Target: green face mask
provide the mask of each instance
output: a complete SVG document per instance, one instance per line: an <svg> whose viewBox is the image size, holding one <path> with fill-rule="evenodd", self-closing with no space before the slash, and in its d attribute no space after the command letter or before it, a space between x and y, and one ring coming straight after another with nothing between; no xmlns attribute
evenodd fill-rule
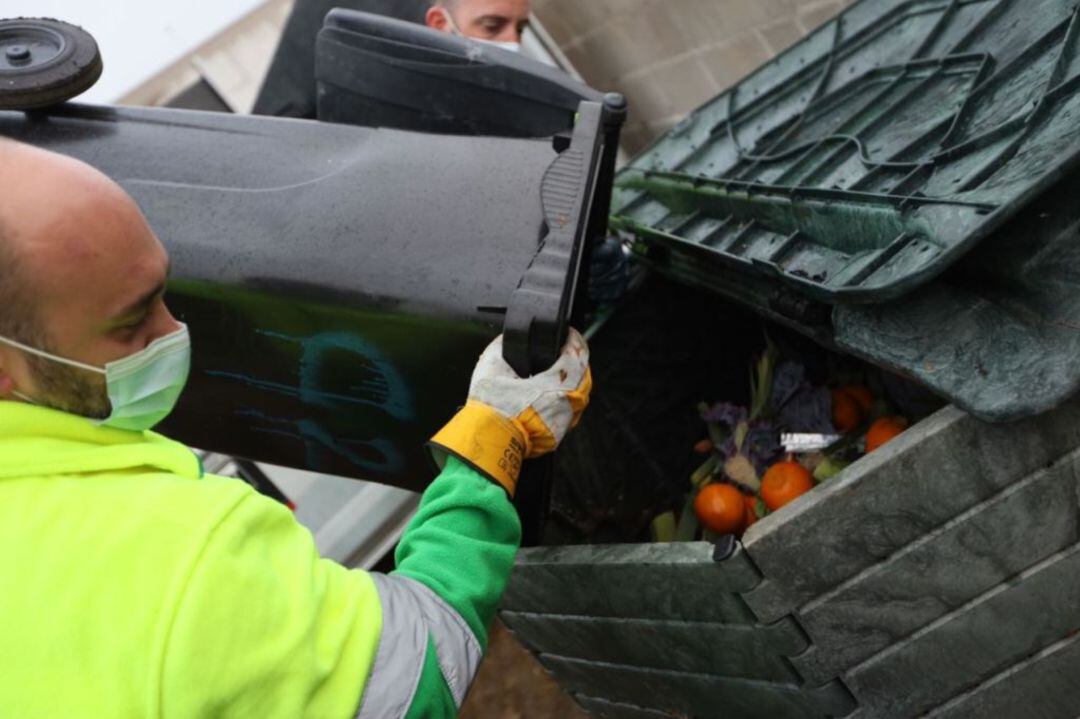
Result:
<svg viewBox="0 0 1080 719"><path fill-rule="evenodd" d="M153 428L171 413L186 383L190 368L191 347L188 329L184 324L179 330L156 340L137 353L107 364L104 369L53 355L0 336L0 342L37 356L83 370L105 375L108 395L112 407L110 415L98 424L124 430L143 431ZM16 397L32 403L33 399L16 392Z"/></svg>

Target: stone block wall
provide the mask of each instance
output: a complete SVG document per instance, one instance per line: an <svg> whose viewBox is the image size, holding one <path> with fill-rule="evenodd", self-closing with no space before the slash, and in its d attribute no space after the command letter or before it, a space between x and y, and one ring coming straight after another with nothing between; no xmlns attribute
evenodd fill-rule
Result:
<svg viewBox="0 0 1080 719"><path fill-rule="evenodd" d="M632 114L624 135L626 150L636 152L691 111L837 14L850 0L534 0L534 13L584 80L598 89L620 91L631 100Z"/></svg>

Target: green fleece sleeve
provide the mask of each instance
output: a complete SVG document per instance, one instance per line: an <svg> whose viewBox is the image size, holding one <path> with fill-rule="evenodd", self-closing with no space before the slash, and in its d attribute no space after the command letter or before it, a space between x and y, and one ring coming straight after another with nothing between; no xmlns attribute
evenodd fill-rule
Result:
<svg viewBox="0 0 1080 719"><path fill-rule="evenodd" d="M406 530L396 553L397 569L394 573L421 583L433 591L465 620L482 649L486 649L488 628L506 586L520 542L521 527L517 514L505 491L455 458L450 456L443 471L425 492L417 513ZM446 681L430 650L408 717L434 717L453 716L456 712Z"/></svg>
<svg viewBox="0 0 1080 719"><path fill-rule="evenodd" d="M406 530L396 552L396 573L416 580L433 590L465 619L483 649L487 643L487 627L494 618L497 604L503 593L520 543L521 529L516 511L503 489L451 456L441 474L426 490L417 513Z"/></svg>

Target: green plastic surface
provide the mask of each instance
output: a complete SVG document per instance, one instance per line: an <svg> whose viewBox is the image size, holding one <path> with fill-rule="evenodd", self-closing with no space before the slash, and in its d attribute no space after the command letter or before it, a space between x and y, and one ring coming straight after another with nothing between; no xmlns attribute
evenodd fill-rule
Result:
<svg viewBox="0 0 1080 719"><path fill-rule="evenodd" d="M706 255L732 268L779 279L806 297L829 303L881 302L900 296L936 276L1077 165L1080 158L1080 25L1076 0L864 0L690 116L621 172L613 205L613 226L635 234L644 245L664 252L649 259L662 270L691 284L709 285L712 275L699 262Z"/></svg>

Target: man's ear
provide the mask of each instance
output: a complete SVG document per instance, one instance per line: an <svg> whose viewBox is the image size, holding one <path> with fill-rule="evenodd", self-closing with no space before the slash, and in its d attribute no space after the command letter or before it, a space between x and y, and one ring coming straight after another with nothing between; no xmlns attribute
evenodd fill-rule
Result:
<svg viewBox="0 0 1080 719"><path fill-rule="evenodd" d="M16 390L16 383L12 371L17 354L6 346L0 345L0 400L11 400L15 399L13 394Z"/></svg>
<svg viewBox="0 0 1080 719"><path fill-rule="evenodd" d="M3 366L0 366L0 399L7 399L11 397L15 387L13 378L4 370Z"/></svg>
<svg viewBox="0 0 1080 719"><path fill-rule="evenodd" d="M449 24L446 15L446 10L439 6L432 6L427 11L425 18L425 25L442 32L449 32Z"/></svg>

